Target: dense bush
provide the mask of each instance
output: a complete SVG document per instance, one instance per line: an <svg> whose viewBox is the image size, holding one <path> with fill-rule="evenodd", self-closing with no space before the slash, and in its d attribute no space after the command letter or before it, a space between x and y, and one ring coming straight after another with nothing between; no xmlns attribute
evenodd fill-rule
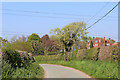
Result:
<svg viewBox="0 0 120 80"><path fill-rule="evenodd" d="M21 53L15 50L8 47L7 48L3 48L2 51L4 55L3 58L7 63L11 64L11 66L15 68L17 67L21 68L19 67L25 67L31 64L32 60L30 60L30 55L29 57L28 53Z"/></svg>
<svg viewBox="0 0 120 80"><path fill-rule="evenodd" d="M18 52L15 50L13 50L9 48L6 48L2 50L3 52L4 54L5 52L6 57L6 61L10 64L12 65L10 66L17 67L21 67L23 64L21 57L19 53L20 52Z"/></svg>

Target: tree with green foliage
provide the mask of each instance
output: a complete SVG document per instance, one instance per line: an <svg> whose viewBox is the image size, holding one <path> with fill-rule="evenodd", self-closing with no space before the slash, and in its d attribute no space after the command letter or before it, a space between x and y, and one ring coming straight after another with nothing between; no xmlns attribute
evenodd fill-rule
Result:
<svg viewBox="0 0 120 80"><path fill-rule="evenodd" d="M90 47L91 48L95 47L93 46L93 42L91 40Z"/></svg>
<svg viewBox="0 0 120 80"><path fill-rule="evenodd" d="M32 49L31 44L32 43L28 42L27 41L28 38L23 35L24 36L16 38L12 37L11 41L12 40L10 44L11 45L11 49L13 49L23 51L31 52Z"/></svg>
<svg viewBox="0 0 120 80"><path fill-rule="evenodd" d="M75 42L79 40L83 40L83 36L84 38L88 32L87 32L86 28L86 24L83 22L74 22L72 23L68 25L67 25L61 29L57 28L53 30L52 29L50 33L53 33L53 35L57 36L60 40L64 46L64 51L66 57L66 52L70 52L71 50L71 48Z"/></svg>
<svg viewBox="0 0 120 80"><path fill-rule="evenodd" d="M0 49L2 46L2 37L0 37Z"/></svg>
<svg viewBox="0 0 120 80"><path fill-rule="evenodd" d="M41 42L42 44L42 42L40 37L38 37L40 36L35 33L34 33L28 37L28 42L31 42L32 50L34 51L31 51L35 54L43 54L44 51L43 50Z"/></svg>
<svg viewBox="0 0 120 80"><path fill-rule="evenodd" d="M51 34L50 39L54 41L55 45L54 45L56 49L57 47L57 50L62 50L63 48L62 42L60 40L57 36L53 35L52 36Z"/></svg>
<svg viewBox="0 0 120 80"><path fill-rule="evenodd" d="M116 40L111 39L110 41L111 45L116 42L114 41Z"/></svg>

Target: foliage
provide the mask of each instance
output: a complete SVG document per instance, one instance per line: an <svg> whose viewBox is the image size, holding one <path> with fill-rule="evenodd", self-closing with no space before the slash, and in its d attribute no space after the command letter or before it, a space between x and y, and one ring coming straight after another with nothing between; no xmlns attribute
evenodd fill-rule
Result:
<svg viewBox="0 0 120 80"><path fill-rule="evenodd" d="M116 43L114 42L116 41L111 39L110 42L111 44Z"/></svg>
<svg viewBox="0 0 120 80"><path fill-rule="evenodd" d="M17 78L15 77L20 78L42 78L44 73L43 69L41 68L39 64L33 63L31 65L26 68L17 68L16 71L13 72L12 75L13 73L12 78Z"/></svg>
<svg viewBox="0 0 120 80"><path fill-rule="evenodd" d="M97 48L92 48L86 51L87 53L87 59L89 59L97 61L98 60L99 50L100 52L100 47L95 47Z"/></svg>
<svg viewBox="0 0 120 80"><path fill-rule="evenodd" d="M39 36L40 35L35 34L37 33L31 33L33 34L28 37L28 41L37 41L41 42L41 40Z"/></svg>
<svg viewBox="0 0 120 80"><path fill-rule="evenodd" d="M48 52L47 56L48 55L56 55L60 53L61 52Z"/></svg>
<svg viewBox="0 0 120 80"><path fill-rule="evenodd" d="M79 42L80 46L80 49L86 49L87 48L86 45L86 41L81 41Z"/></svg>
<svg viewBox="0 0 120 80"><path fill-rule="evenodd" d="M7 43L3 45L5 46L9 46L7 45L11 46L9 48L17 50L25 51L30 52L32 51L31 43L29 42L27 42L27 37L23 36L21 37L18 38L18 39L14 37L12 39L11 43Z"/></svg>
<svg viewBox="0 0 120 80"><path fill-rule="evenodd" d="M51 34L52 33L58 37L59 37L60 41L63 43L65 51L70 51L71 50L71 46L73 45L75 41L79 40L81 38L82 39L87 33L86 28L86 24L83 22L79 22L75 23L76 22L72 23L66 26L61 29L57 28L53 30L51 30Z"/></svg>
<svg viewBox="0 0 120 80"><path fill-rule="evenodd" d="M51 35L50 38L53 42L54 40L54 45L52 46L54 46L56 51L62 50L63 49L63 45L59 38L57 36L53 35Z"/></svg>
<svg viewBox="0 0 120 80"><path fill-rule="evenodd" d="M61 29L57 28L53 30L52 29L50 33L53 33L53 35L57 36L62 43L64 47L64 52L65 56L64 57L66 58L63 58L67 61L66 57L67 59L67 53L65 52L70 52L73 45L74 44L78 41L83 40L88 32L87 32L86 28L86 24L83 22L76 22L72 23L68 25L67 25ZM77 48L77 43L76 46Z"/></svg>
<svg viewBox="0 0 120 80"><path fill-rule="evenodd" d="M78 51L76 57L77 60L81 60L86 59L86 49L81 49L79 50Z"/></svg>
<svg viewBox="0 0 120 80"><path fill-rule="evenodd" d="M35 61L39 62L46 61L51 61L64 60L64 58L63 54L58 54L56 55L43 55L37 56L35 57Z"/></svg>
<svg viewBox="0 0 120 80"><path fill-rule="evenodd" d="M44 63L51 64L59 64L65 66L71 67L79 70L84 72L93 78L114 78L114 80L116 79L117 80L118 76L119 78L118 71L118 63L117 62L105 61L98 61L100 60L96 61L90 60L86 60L78 61L74 60L67 62L62 60L60 61L43 61L39 63L42 63L46 64Z"/></svg>
<svg viewBox="0 0 120 80"><path fill-rule="evenodd" d="M2 41L2 37L0 37L0 49L2 45L2 43L1 45Z"/></svg>
<svg viewBox="0 0 120 80"><path fill-rule="evenodd" d="M78 50L73 50L72 53L72 58L70 59L75 60L76 60L76 55L77 57Z"/></svg>
<svg viewBox="0 0 120 80"><path fill-rule="evenodd" d="M28 53L21 53L14 49L13 50L11 46L12 46L9 42L8 44L2 47L3 59L9 63L10 65L11 63L11 66L15 68L18 67L25 67L31 64L32 60L30 60L30 55L29 57Z"/></svg>
<svg viewBox="0 0 120 80"><path fill-rule="evenodd" d="M77 56L76 56L78 60L88 59L92 60L96 60L94 61L98 60L99 50L101 49L98 47L94 48L91 48L87 50L85 49L80 49L77 54Z"/></svg>
<svg viewBox="0 0 120 80"><path fill-rule="evenodd" d="M9 65L6 61L2 60L2 78L11 78L12 74L12 72L14 71L14 67L13 69L10 63Z"/></svg>
<svg viewBox="0 0 120 80"><path fill-rule="evenodd" d="M32 47L32 53L37 54L43 54L44 51L43 50L41 42L42 42L40 37L38 37L40 36L34 33L28 37L28 42L30 42Z"/></svg>
<svg viewBox="0 0 120 80"><path fill-rule="evenodd" d="M13 68L17 67L21 67L23 63L20 55L19 52L16 51L9 48L4 48L6 49L2 49L3 53L5 53L7 62L10 64L11 64L11 66L15 67Z"/></svg>
<svg viewBox="0 0 120 80"><path fill-rule="evenodd" d="M2 38L1 36L0 39L0 48L2 48L2 46L7 44L9 42L7 40Z"/></svg>
<svg viewBox="0 0 120 80"><path fill-rule="evenodd" d="M30 78L34 78L34 80L39 80L35 78L42 78L44 74L44 72L42 68L43 67L41 67L36 63L32 63L29 67L28 65L25 69L25 67L19 68L17 67L16 69L11 66L11 65L7 63L3 60L2 67L2 76L3 80L5 78L11 79L12 78L28 78L29 79ZM26 79L24 79L26 80L28 79Z"/></svg>
<svg viewBox="0 0 120 80"><path fill-rule="evenodd" d="M90 47L91 48L93 48L93 42L91 40Z"/></svg>
<svg viewBox="0 0 120 80"><path fill-rule="evenodd" d="M31 52L32 50L31 43L27 42L22 42L17 40L17 41L11 44L11 48L14 49L24 51Z"/></svg>

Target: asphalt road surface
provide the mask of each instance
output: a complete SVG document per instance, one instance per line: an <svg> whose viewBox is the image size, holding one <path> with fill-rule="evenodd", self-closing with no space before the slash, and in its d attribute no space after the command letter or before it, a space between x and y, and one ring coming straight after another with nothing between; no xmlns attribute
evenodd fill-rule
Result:
<svg viewBox="0 0 120 80"><path fill-rule="evenodd" d="M91 77L82 72L78 70L72 68L59 65L47 64L40 64L41 67L43 67L45 73L44 74L44 78L89 78Z"/></svg>

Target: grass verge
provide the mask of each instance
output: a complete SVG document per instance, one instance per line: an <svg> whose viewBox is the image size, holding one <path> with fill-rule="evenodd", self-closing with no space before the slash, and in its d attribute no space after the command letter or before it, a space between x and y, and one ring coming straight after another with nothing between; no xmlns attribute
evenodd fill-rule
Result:
<svg viewBox="0 0 120 80"><path fill-rule="evenodd" d="M93 78L118 78L118 62L103 61L96 61L88 60L76 61L78 60L67 61L67 62L63 60L55 61L56 60L46 61L38 61L38 59L35 61L39 64L59 64L65 66L71 67L79 70L86 73L87 74ZM37 58L39 57L38 55Z"/></svg>

